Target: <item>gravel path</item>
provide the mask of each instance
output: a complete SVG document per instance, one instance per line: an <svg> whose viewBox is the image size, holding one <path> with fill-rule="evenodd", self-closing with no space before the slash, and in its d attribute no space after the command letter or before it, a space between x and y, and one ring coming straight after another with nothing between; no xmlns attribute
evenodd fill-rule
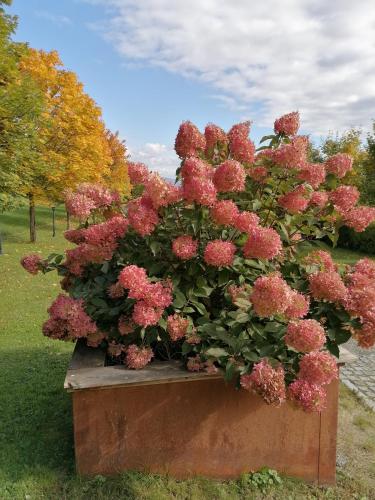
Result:
<svg viewBox="0 0 375 500"><path fill-rule="evenodd" d="M352 390L375 412L375 348L371 349L362 349L358 347L354 341L350 340L345 346L349 351L356 355L358 359L352 363L344 366L340 371L340 376L341 380L348 388Z"/></svg>

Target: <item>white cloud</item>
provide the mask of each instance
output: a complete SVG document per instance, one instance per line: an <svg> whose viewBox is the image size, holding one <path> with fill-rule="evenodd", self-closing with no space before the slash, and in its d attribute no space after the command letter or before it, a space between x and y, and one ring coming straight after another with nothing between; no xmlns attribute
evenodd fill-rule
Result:
<svg viewBox="0 0 375 500"><path fill-rule="evenodd" d="M363 0L359 3L352 0L339 0L332 2L325 0L271 0L259 2L247 0L230 1L226 0L141 0L101 0L109 8L110 22L103 27L105 36L110 39L127 61L141 62L159 67L192 78L197 78L211 85L221 103L240 110L253 118L259 125L270 126L277 115L296 109L300 109L305 129L318 134L355 125L367 128L375 114L375 5L373 0Z"/></svg>
<svg viewBox="0 0 375 500"><path fill-rule="evenodd" d="M150 170L157 171L164 177L175 180L175 172L179 165L179 160L173 148L160 143L146 143L141 148L128 150L130 157L130 161L146 163Z"/></svg>

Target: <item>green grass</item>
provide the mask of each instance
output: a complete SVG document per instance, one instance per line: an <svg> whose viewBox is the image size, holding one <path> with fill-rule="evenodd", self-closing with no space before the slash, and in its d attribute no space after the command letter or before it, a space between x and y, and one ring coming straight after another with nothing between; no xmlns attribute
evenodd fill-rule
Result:
<svg viewBox="0 0 375 500"><path fill-rule="evenodd" d="M200 500L213 499L311 499L316 498L339 499L375 499L375 458L374 457L375 427L375 415L364 408L347 389L342 388L340 408L339 450L347 462L338 471L338 480L336 488L318 488L285 477L280 486L272 486L264 492L254 487L247 475L237 481L222 482L199 478L186 481L177 481L171 478L137 473L124 474L116 478L80 478L75 476L70 398L62 388L65 372L73 345L47 339L41 333L41 325L47 315L46 309L59 290L58 277L52 274L34 277L24 272L19 263L20 258L33 250L43 255L64 249L65 245L62 234L66 224L62 210L57 213L57 237L51 238L51 210L39 208L37 212L38 240L35 245L28 243L27 210L23 209L0 216L0 230L2 234L4 255L0 256L0 476L0 499L58 500L99 499L149 500L178 499ZM351 252L336 250L335 255L344 263L352 262L360 256Z"/></svg>

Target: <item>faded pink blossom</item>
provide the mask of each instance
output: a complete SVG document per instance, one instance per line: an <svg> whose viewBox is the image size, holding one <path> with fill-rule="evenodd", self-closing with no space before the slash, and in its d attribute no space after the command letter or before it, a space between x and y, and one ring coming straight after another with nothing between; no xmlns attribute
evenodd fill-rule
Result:
<svg viewBox="0 0 375 500"><path fill-rule="evenodd" d="M74 340L81 337L86 337L97 332L97 327L95 323L86 313L84 309L84 303L83 299L76 299L60 294L48 309L49 314L49 318L43 325L43 332L46 336L57 339L66 340Z"/></svg>
<svg viewBox="0 0 375 500"><path fill-rule="evenodd" d="M317 163L316 164L306 163L301 168L298 173L297 178L304 181L308 183L316 190L325 180L326 174L325 166L323 164Z"/></svg>
<svg viewBox="0 0 375 500"><path fill-rule="evenodd" d="M150 235L154 230L159 221L158 212L153 208L152 201L147 197L143 196L130 201L127 206L128 218L130 224L137 233L142 236Z"/></svg>
<svg viewBox="0 0 375 500"><path fill-rule="evenodd" d="M150 173L146 165L142 163L136 162L128 162L127 165L128 173L130 181L133 185L144 185L147 181Z"/></svg>
<svg viewBox="0 0 375 500"><path fill-rule="evenodd" d="M259 217L255 213L247 211L241 211L236 217L233 224L235 228L242 232L246 233L250 233L254 228L258 226L259 222Z"/></svg>
<svg viewBox="0 0 375 500"><path fill-rule="evenodd" d="M169 315L167 319L167 330L172 340L176 341L182 338L186 335L189 324L189 320L180 315L175 313L174 315Z"/></svg>
<svg viewBox="0 0 375 500"><path fill-rule="evenodd" d="M194 177L209 179L213 179L212 178L214 171L213 167L208 163L200 158L194 157L189 157L184 160L180 173L183 180L188 180Z"/></svg>
<svg viewBox="0 0 375 500"><path fill-rule="evenodd" d="M82 194L78 193L68 193L65 199L65 203L67 212L71 215L77 217L81 219L87 219L90 215L92 211L96 208L94 201L86 196Z"/></svg>
<svg viewBox="0 0 375 500"><path fill-rule="evenodd" d="M343 213L343 219L345 225L352 228L357 232L363 232L375 219L375 207L360 206L360 207L353 208Z"/></svg>
<svg viewBox="0 0 375 500"><path fill-rule="evenodd" d="M363 321L361 328L355 329L351 332L353 337L361 348L369 349L375 346L375 323L372 321Z"/></svg>
<svg viewBox="0 0 375 500"><path fill-rule="evenodd" d="M114 357L120 357L121 355L125 350L123 344L115 342L116 341L112 341L108 343L107 351L108 355Z"/></svg>
<svg viewBox="0 0 375 500"><path fill-rule="evenodd" d="M326 408L327 400L326 391L320 385L312 384L305 380L295 380L288 388L288 398L293 401L306 412L321 412Z"/></svg>
<svg viewBox="0 0 375 500"><path fill-rule="evenodd" d="M310 205L314 205L320 208L324 208L327 204L328 202L328 193L324 191L316 191L312 193L310 200Z"/></svg>
<svg viewBox="0 0 375 500"><path fill-rule="evenodd" d="M259 226L250 230L248 238L243 248L244 257L248 258L271 259L279 255L282 249L282 244L280 236L274 229Z"/></svg>
<svg viewBox="0 0 375 500"><path fill-rule="evenodd" d="M127 335L133 332L135 326L133 322L132 322L130 318L123 315L121 315L118 321L118 330L121 335Z"/></svg>
<svg viewBox="0 0 375 500"><path fill-rule="evenodd" d="M303 260L304 263L310 265L318 265L321 271L326 271L331 272L337 271L337 266L333 260L330 253L322 250L316 250L309 253Z"/></svg>
<svg viewBox="0 0 375 500"><path fill-rule="evenodd" d="M287 318L292 319L296 319L305 317L309 311L310 301L309 297L302 294L292 289L291 294L291 300L290 304L286 309L284 314Z"/></svg>
<svg viewBox="0 0 375 500"><path fill-rule="evenodd" d="M202 135L198 129L193 123L189 121L184 121L180 126L176 137L175 144L175 150L178 156L182 159L191 156L198 156L199 152L205 151L206 141L204 135Z"/></svg>
<svg viewBox="0 0 375 500"><path fill-rule="evenodd" d="M214 149L217 144L223 144L223 145L228 143L228 138L226 134L223 129L214 124L210 123L205 127L205 131L204 133L206 141L206 146L205 155L211 155Z"/></svg>
<svg viewBox="0 0 375 500"><path fill-rule="evenodd" d="M204 364L201 359L199 355L198 355L194 357L189 357L187 363L187 370L193 372L198 372L204 369Z"/></svg>
<svg viewBox="0 0 375 500"><path fill-rule="evenodd" d="M232 200L223 200L215 202L215 204L211 209L210 214L213 219L217 224L228 225L233 225L235 220L239 213L237 206Z"/></svg>
<svg viewBox="0 0 375 500"><path fill-rule="evenodd" d="M154 325L158 324L163 312L163 309L153 307L148 305L147 302L141 300L136 302L133 309L132 320L138 325L145 327Z"/></svg>
<svg viewBox="0 0 375 500"><path fill-rule="evenodd" d="M269 153L263 153L262 157L263 156L271 156L271 159L277 164L285 168L290 169L298 169L302 167L306 163L307 153L308 139L303 136L295 136L289 144L284 144L277 149L273 150Z"/></svg>
<svg viewBox="0 0 375 500"><path fill-rule="evenodd" d="M290 136L296 135L298 131L300 124L300 118L298 112L292 112L287 114L286 114L275 120L274 125L274 130L276 134L284 134Z"/></svg>
<svg viewBox="0 0 375 500"><path fill-rule="evenodd" d="M344 153L339 153L332 156L326 160L325 164L327 172L335 175L340 178L343 178L346 174L346 173L352 169L353 162L353 158L349 155Z"/></svg>
<svg viewBox="0 0 375 500"><path fill-rule="evenodd" d="M234 192L243 191L245 188L246 171L238 161L232 160L227 160L219 165L216 169L213 177L213 181L218 192Z"/></svg>
<svg viewBox="0 0 375 500"><path fill-rule="evenodd" d="M262 166L254 166L256 167L252 167L247 170L247 175L253 179L254 181L261 182L267 177L268 173L268 171L266 167Z"/></svg>
<svg viewBox="0 0 375 500"><path fill-rule="evenodd" d="M341 211L346 211L354 207L357 202L359 198L360 194L358 190L355 186L349 186L343 185L334 190L329 193L329 198L331 202L335 207Z"/></svg>
<svg viewBox="0 0 375 500"><path fill-rule="evenodd" d="M145 195L151 200L153 208L156 210L160 207L168 205L177 201L182 198L182 194L179 188L161 178L161 176L157 173L151 173L145 183Z"/></svg>
<svg viewBox="0 0 375 500"><path fill-rule="evenodd" d="M118 282L125 288L131 290L138 291L143 291L148 284L148 280L146 270L136 265L129 265L124 267L120 273L118 278Z"/></svg>
<svg viewBox="0 0 375 500"><path fill-rule="evenodd" d="M215 186L211 180L203 177L191 177L193 178L186 179L183 183L182 194L184 199L189 202L195 202L202 205L207 206L213 206L216 201L217 191Z"/></svg>
<svg viewBox="0 0 375 500"><path fill-rule="evenodd" d="M31 274L36 275L39 271L41 268L43 264L43 260L38 254L32 253L23 257L21 260L21 264L24 269Z"/></svg>
<svg viewBox="0 0 375 500"><path fill-rule="evenodd" d="M228 288L228 292L230 296L233 303L235 303L239 297L244 297L247 290L247 286L245 285L238 286L231 284Z"/></svg>
<svg viewBox="0 0 375 500"><path fill-rule="evenodd" d="M322 385L328 384L333 380L338 378L338 367L335 358L330 353L323 351L314 351L304 355L300 361L299 366L298 378L307 381L311 384Z"/></svg>
<svg viewBox="0 0 375 500"><path fill-rule="evenodd" d="M252 303L256 314L261 317L268 317L284 313L291 303L292 291L286 282L277 274L273 274L266 276L262 276L256 279L254 283L253 290L250 296L250 300Z"/></svg>
<svg viewBox="0 0 375 500"><path fill-rule="evenodd" d="M172 245L172 250L175 255L182 260L189 260L197 255L198 242L188 235L182 235L173 240Z"/></svg>
<svg viewBox="0 0 375 500"><path fill-rule="evenodd" d="M123 288L120 282L116 282L108 287L107 292L110 298L115 299L123 297L125 293Z"/></svg>
<svg viewBox="0 0 375 500"><path fill-rule="evenodd" d="M284 339L286 344L297 351L307 353L314 351L319 350L324 346L326 338L324 329L320 323L313 319L308 319L304 320L297 320L289 323L287 329L286 334Z"/></svg>
<svg viewBox="0 0 375 500"><path fill-rule="evenodd" d="M254 164L255 154L255 145L250 139L242 137L237 135L231 139L229 144L231 156L234 160L236 160L242 163L250 164Z"/></svg>
<svg viewBox="0 0 375 500"><path fill-rule="evenodd" d="M266 359L262 359L260 362L255 364L250 375L242 375L240 381L242 387L247 390L257 393L265 400L267 404L278 406L286 400L286 390L284 378L284 369L280 364L275 370Z"/></svg>
<svg viewBox="0 0 375 500"><path fill-rule="evenodd" d="M302 212L308 207L309 201L309 194L307 188L302 185L294 189L294 190L283 195L278 198L278 204L283 208L290 213L294 214Z"/></svg>
<svg viewBox="0 0 375 500"><path fill-rule="evenodd" d="M339 274L334 271L323 271L321 272L313 273L308 278L310 286L310 290L313 297L318 300L326 300L330 302L340 302L344 301L347 295L347 290Z"/></svg>
<svg viewBox="0 0 375 500"><path fill-rule="evenodd" d="M219 240L213 240L207 244L204 253L204 259L207 264L217 267L223 267L232 265L236 248L232 242Z"/></svg>
<svg viewBox="0 0 375 500"><path fill-rule="evenodd" d="M250 127L251 123L250 121L246 121L246 122L239 123L232 126L227 135L228 135L229 140L232 141L237 138L247 138L250 132Z"/></svg>
<svg viewBox="0 0 375 500"><path fill-rule="evenodd" d="M144 368L148 364L149 364L153 357L154 357L154 353L150 347L140 347L134 344L132 344L127 347L126 352L126 356L125 360L126 366L130 369L134 369L136 370Z"/></svg>
<svg viewBox="0 0 375 500"><path fill-rule="evenodd" d="M83 228L79 229L73 229L65 231L64 234L65 239L77 245L84 242L85 240L85 231L87 231Z"/></svg>

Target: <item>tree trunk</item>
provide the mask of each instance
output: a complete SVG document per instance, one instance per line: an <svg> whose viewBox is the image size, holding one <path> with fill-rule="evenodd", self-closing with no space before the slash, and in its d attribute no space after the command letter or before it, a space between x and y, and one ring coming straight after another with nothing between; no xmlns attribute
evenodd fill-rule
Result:
<svg viewBox="0 0 375 500"><path fill-rule="evenodd" d="M36 241L36 230L35 209L35 204L34 197L32 193L29 193L28 198L29 196L29 220L30 238L30 242L35 243Z"/></svg>
<svg viewBox="0 0 375 500"><path fill-rule="evenodd" d="M70 216L68 211L66 211L66 229L69 230L70 228Z"/></svg>
<svg viewBox="0 0 375 500"><path fill-rule="evenodd" d="M52 210L52 236L54 237L56 236L55 219L55 208L53 205Z"/></svg>

